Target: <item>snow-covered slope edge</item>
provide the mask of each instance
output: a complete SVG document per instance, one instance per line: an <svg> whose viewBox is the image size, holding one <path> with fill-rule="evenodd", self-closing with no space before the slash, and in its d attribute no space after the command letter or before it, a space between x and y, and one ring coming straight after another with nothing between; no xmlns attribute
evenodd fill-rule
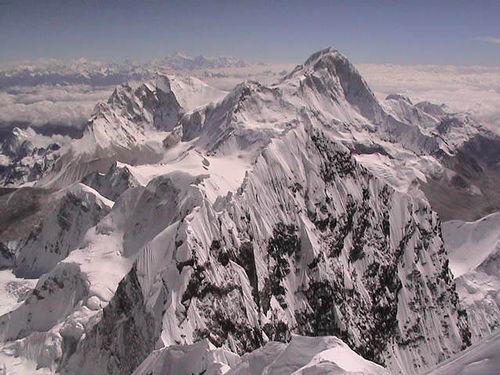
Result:
<svg viewBox="0 0 500 375"><path fill-rule="evenodd" d="M450 267L456 278L457 289L461 302L466 310L472 335L472 341L476 342L487 336L500 327L500 213L494 213L474 222L465 222L457 220L446 222L442 224L444 241L450 257Z"/></svg>
<svg viewBox="0 0 500 375"><path fill-rule="evenodd" d="M500 370L500 330L499 330L462 352L438 365L433 369L425 373L425 375L491 375L498 374Z"/></svg>
<svg viewBox="0 0 500 375"><path fill-rule="evenodd" d="M206 339L194 344L186 346L174 346L154 351L141 365L134 373L134 375L159 375L166 374L173 375L196 374L219 375L223 374L232 375L306 375L336 374L343 375L351 374L364 375L390 375L387 371L382 367L364 359L353 351L337 337L307 337L294 335L289 344L285 344L277 342L269 342L261 348L240 357L224 349L217 348Z"/></svg>

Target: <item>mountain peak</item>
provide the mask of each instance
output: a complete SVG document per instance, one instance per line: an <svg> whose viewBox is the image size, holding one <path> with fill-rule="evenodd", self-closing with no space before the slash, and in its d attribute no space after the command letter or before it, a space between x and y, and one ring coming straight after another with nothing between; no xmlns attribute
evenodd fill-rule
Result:
<svg viewBox="0 0 500 375"><path fill-rule="evenodd" d="M390 93L392 94L387 95L385 99L386 100L394 100L398 101L401 100L411 105L413 104L410 98L407 96L400 94L394 93Z"/></svg>
<svg viewBox="0 0 500 375"><path fill-rule="evenodd" d="M318 61L323 59L325 58L329 58L342 59L347 60L345 56L343 55L337 50L332 47L328 47L324 49L317 52L316 52L309 57L304 64L306 66L311 66L315 65Z"/></svg>
<svg viewBox="0 0 500 375"><path fill-rule="evenodd" d="M327 75L332 76L338 76L339 80L345 78L344 75L352 76L356 76L356 78L361 78L359 73L356 69L344 55L332 47L328 47L313 54L302 64L297 66L293 71L284 78L284 80L302 75L309 75L318 72L326 71Z"/></svg>
<svg viewBox="0 0 500 375"><path fill-rule="evenodd" d="M300 82L299 87L307 86L311 89L329 100L337 101L342 97L351 105L363 116L367 119L376 123L380 122L381 110L380 106L376 98L358 71L350 61L341 53L332 47L328 47L313 54L306 60L304 64L298 65L291 73L284 77L282 82L290 81L294 84Z"/></svg>
<svg viewBox="0 0 500 375"><path fill-rule="evenodd" d="M175 52L173 54L167 55L167 57L178 58L188 59L189 57L186 53L179 51Z"/></svg>
<svg viewBox="0 0 500 375"><path fill-rule="evenodd" d="M326 69L330 74L339 75L343 72L351 74L360 75L355 68L351 63L343 54L331 47L325 49L317 52L310 56L306 61L304 65L307 71L320 71Z"/></svg>

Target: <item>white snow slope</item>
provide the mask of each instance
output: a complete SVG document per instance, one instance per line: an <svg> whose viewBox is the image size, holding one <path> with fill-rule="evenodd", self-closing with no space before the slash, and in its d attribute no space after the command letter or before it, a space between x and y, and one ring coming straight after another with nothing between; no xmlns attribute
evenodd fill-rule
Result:
<svg viewBox="0 0 500 375"><path fill-rule="evenodd" d="M466 308L473 341L475 342L488 335L500 327L500 211L473 222L465 222L456 220L443 223L442 227L444 242L450 258L450 268L456 278L457 291L464 306Z"/></svg>
<svg viewBox="0 0 500 375"><path fill-rule="evenodd" d="M425 375L495 375L500 373L500 331L498 331L462 352L438 365L433 369L425 373Z"/></svg>
<svg viewBox="0 0 500 375"><path fill-rule="evenodd" d="M450 263L450 267L455 277L459 277L475 269L479 266L491 255L499 251L500 247L500 212L489 215L474 222L466 222L458 220L449 221L443 223L442 227L445 244L449 253Z"/></svg>

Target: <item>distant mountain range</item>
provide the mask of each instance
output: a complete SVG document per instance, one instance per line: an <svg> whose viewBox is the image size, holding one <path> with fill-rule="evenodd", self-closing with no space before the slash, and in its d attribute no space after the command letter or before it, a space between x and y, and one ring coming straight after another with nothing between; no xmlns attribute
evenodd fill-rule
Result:
<svg viewBox="0 0 500 375"><path fill-rule="evenodd" d="M201 69L212 69L248 67L250 64L238 58L225 56L214 57L198 56L193 57L180 53L174 53L161 59L157 59L144 63L139 63L127 60L118 63L93 61L84 58L66 61L54 59L41 60L29 62L22 62L0 68L0 89L17 86L58 85L83 84L99 86L117 85L129 81L143 81L151 78L159 71L166 72L174 70L179 71Z"/></svg>

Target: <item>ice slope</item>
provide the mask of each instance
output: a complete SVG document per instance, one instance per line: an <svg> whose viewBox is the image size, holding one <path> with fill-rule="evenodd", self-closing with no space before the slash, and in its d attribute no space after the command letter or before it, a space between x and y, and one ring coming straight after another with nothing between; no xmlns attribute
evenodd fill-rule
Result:
<svg viewBox="0 0 500 375"><path fill-rule="evenodd" d="M433 369L425 373L425 375L494 375L500 373L500 331L497 331L471 347L437 366Z"/></svg>
<svg viewBox="0 0 500 375"><path fill-rule="evenodd" d="M498 212L487 216L474 222L465 222L458 220L449 221L443 223L442 227L445 244L449 253L450 263L450 267L455 277L459 277L477 268L486 258L500 249L500 214Z"/></svg>
<svg viewBox="0 0 500 375"><path fill-rule="evenodd" d="M329 48L314 55L277 84L267 87L255 82L243 82L216 103L186 111L180 103L184 86L176 93L170 78L161 78L154 84L119 87L106 103L98 106L82 139L73 142L71 149L38 184L58 189L73 184L93 172L107 173L85 181L115 200L110 211L68 247L67 257L41 277L34 291L24 303L0 318L0 334L6 345L38 365L69 374L130 374L155 350L174 345L190 345L208 338L213 344L242 355L273 340L287 341L293 333L316 336L339 336L359 355L387 366L390 371L414 375L468 346L470 333L449 270L440 230L440 220L424 199L393 189L385 176L357 156L378 153L386 158L388 175L397 175L402 168L413 168L425 177L434 152L451 152L449 145L420 124L408 123L383 108L346 57ZM118 184L113 176L115 168L127 168L131 183Z"/></svg>
<svg viewBox="0 0 500 375"><path fill-rule="evenodd" d="M225 96L227 92L211 87L195 77L191 77L169 76L170 86L170 90L175 93L177 99L182 108L187 112L191 111L197 108L202 107L212 102L217 102Z"/></svg>
<svg viewBox="0 0 500 375"><path fill-rule="evenodd" d="M294 336L291 341L277 358L264 368L261 374L266 375L274 374L278 375L295 374L293 375L350 374L373 374L388 375L389 373L382 367L364 359L353 351L344 343L339 339L335 337L308 337ZM251 374L250 367L241 366L234 371L230 371L229 374Z"/></svg>
<svg viewBox="0 0 500 375"><path fill-rule="evenodd" d="M474 222L450 221L442 224L443 236L450 260L450 267L456 278L457 289L462 303L466 309L473 340L475 343L500 328L500 213L494 213Z"/></svg>
<svg viewBox="0 0 500 375"><path fill-rule="evenodd" d="M239 355L222 348L217 348L206 339L193 344L173 346L153 351L148 357L134 372L135 375L142 375L169 374L174 375L195 374L218 375L226 373L240 361Z"/></svg>

